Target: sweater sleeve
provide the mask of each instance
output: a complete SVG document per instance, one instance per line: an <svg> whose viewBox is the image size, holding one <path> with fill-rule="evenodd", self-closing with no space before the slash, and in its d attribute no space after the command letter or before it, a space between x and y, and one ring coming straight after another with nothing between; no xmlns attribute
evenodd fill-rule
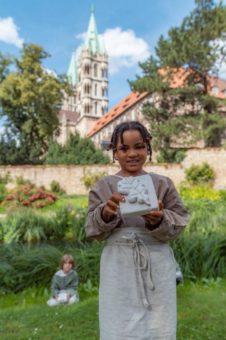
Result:
<svg viewBox="0 0 226 340"><path fill-rule="evenodd" d="M182 202L172 181L167 177L167 188L163 196L161 198L164 206L163 213L163 218L161 222L157 227L152 225L148 222L146 222L146 227L155 238L161 241L165 242L176 239L180 234L183 230L188 222L188 213Z"/></svg>
<svg viewBox="0 0 226 340"><path fill-rule="evenodd" d="M79 280L77 272L74 270L68 275L70 275L66 289L69 294L71 295L75 294L75 293L77 290L79 282Z"/></svg>
<svg viewBox="0 0 226 340"><path fill-rule="evenodd" d="M51 285L51 292L53 297L55 297L59 294L60 290L59 282L58 281L57 276L58 275L54 274Z"/></svg>
<svg viewBox="0 0 226 340"><path fill-rule="evenodd" d="M115 217L109 222L105 222L102 217L101 213L107 201L112 195L112 191L109 184L107 183L106 179L102 179L95 185L93 189L91 189L89 195L88 214L86 223L85 227L86 235L89 238L100 239L98 240L106 239L110 235L112 230L120 224L121 218L119 211Z"/></svg>

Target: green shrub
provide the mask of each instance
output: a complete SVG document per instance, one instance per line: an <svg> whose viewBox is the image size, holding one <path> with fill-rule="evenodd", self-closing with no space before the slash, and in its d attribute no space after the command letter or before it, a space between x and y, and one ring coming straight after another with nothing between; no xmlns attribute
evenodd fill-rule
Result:
<svg viewBox="0 0 226 340"><path fill-rule="evenodd" d="M8 172L5 176L1 176L0 174L0 203L5 200L7 192L6 186L7 184L10 180L10 175Z"/></svg>
<svg viewBox="0 0 226 340"><path fill-rule="evenodd" d="M41 214L31 209L20 209L11 213L2 221L4 240L6 243L19 242L31 244L37 244L46 241L52 241L68 239L75 241L82 241L86 240L84 226L87 213L87 209L75 209L66 206L49 215Z"/></svg>
<svg viewBox="0 0 226 340"><path fill-rule="evenodd" d="M5 185L11 181L10 174L8 171L7 174L3 176L0 175L0 184L4 184Z"/></svg>
<svg viewBox="0 0 226 340"><path fill-rule="evenodd" d="M0 280L1 284L0 291L5 292L17 292L29 287L40 286L50 287L51 281L53 275L59 267L59 262L63 254L68 253L72 254L76 260L76 269L79 276L80 285L87 284L90 280L93 287L97 286L99 277L99 266L100 256L103 244L95 242L87 244L86 246L75 247L75 244L61 243L56 246L45 244L38 246L30 246L30 247L18 244L4 245L0 245L0 256L1 260L0 265Z"/></svg>
<svg viewBox="0 0 226 340"><path fill-rule="evenodd" d="M180 163L185 159L186 155L186 151L183 149L169 149L167 150L160 150L159 154L157 156L157 162L160 163Z"/></svg>
<svg viewBox="0 0 226 340"><path fill-rule="evenodd" d="M33 248L22 246L18 244L11 245L4 245L0 246L0 254L1 260L0 267L0 271L1 291L12 291L17 292L31 286L43 284L44 285L49 285L52 277L58 266L62 253L59 249L48 245Z"/></svg>
<svg viewBox="0 0 226 340"><path fill-rule="evenodd" d="M204 277L207 278L225 277L226 273L226 212L226 202L223 200L214 200L201 199L197 200L186 200L185 204L189 212L189 222L180 238L171 243L175 252L175 256L181 267L185 277L191 279L195 279Z"/></svg>
<svg viewBox="0 0 226 340"><path fill-rule="evenodd" d="M31 244L36 244L44 241L51 240L59 240L63 239L68 228L68 218L64 216L64 212L58 211L56 215L52 216L45 216L33 211L32 209L20 209L15 212L11 213L6 217L2 223L3 225L4 239L6 243L19 242Z"/></svg>
<svg viewBox="0 0 226 340"><path fill-rule="evenodd" d="M223 190L221 191L214 190L214 189L207 185L195 185L193 186L183 185L179 188L180 196L185 200L195 200L206 199L212 201L221 200L223 196ZM226 191L225 193L225 198L226 196Z"/></svg>
<svg viewBox="0 0 226 340"><path fill-rule="evenodd" d="M172 243L172 247L174 250L175 256L177 261L180 265L182 269L183 274L185 278L195 280L201 278L210 278L225 277L226 273L226 237L224 237L220 234L215 234L203 236L203 235L193 233L189 235L186 233L177 240Z"/></svg>
<svg viewBox="0 0 226 340"><path fill-rule="evenodd" d="M204 163L200 165L195 165L193 164L190 168L186 169L185 174L186 180L190 183L195 184L208 183L214 180L215 178L214 170L212 169L208 163Z"/></svg>
<svg viewBox="0 0 226 340"><path fill-rule="evenodd" d="M60 195L65 194L65 190L61 188L60 183L54 180L50 183L50 188L51 192L55 193Z"/></svg>
<svg viewBox="0 0 226 340"><path fill-rule="evenodd" d="M97 172L95 173L85 173L81 180L82 180L86 188L89 189L94 185L97 181L105 176L106 176L106 172Z"/></svg>
<svg viewBox="0 0 226 340"><path fill-rule="evenodd" d="M48 236L45 231L51 232L53 228L51 219L47 218L36 213L30 209L22 209L10 214L9 214L3 222L4 239L6 243L18 242L29 243L38 243L44 240L47 240Z"/></svg>
<svg viewBox="0 0 226 340"><path fill-rule="evenodd" d="M66 144L62 146L55 142L50 145L46 158L46 164L105 164L109 164L109 157L104 154L102 150L97 148L91 139L87 138L83 138L77 133L75 134L71 134Z"/></svg>
<svg viewBox="0 0 226 340"><path fill-rule="evenodd" d="M17 186L26 185L30 185L28 186L34 187L34 183L33 185L32 182L30 180L22 178L24 177L22 176L17 176L15 180Z"/></svg>

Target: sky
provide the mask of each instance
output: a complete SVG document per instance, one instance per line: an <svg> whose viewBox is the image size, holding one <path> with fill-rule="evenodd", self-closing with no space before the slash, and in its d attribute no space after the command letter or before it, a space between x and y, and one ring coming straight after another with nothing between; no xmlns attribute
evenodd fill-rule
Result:
<svg viewBox="0 0 226 340"><path fill-rule="evenodd" d="M185 16L189 14L195 6L194 0L160 0L156 1L152 0L111 0L94 0L90 1L82 0L0 0L0 52L19 56L23 43L34 43L42 46L51 56L44 62L44 66L58 74L67 73L71 56L77 47L81 45L84 34L87 30L92 6L94 7L98 33L103 35L105 44L109 57L109 109L130 92L128 80L134 80L136 75L141 73L137 62L146 60L154 51L157 41L161 34L165 36L171 27L179 26ZM226 78L226 72L221 76Z"/></svg>

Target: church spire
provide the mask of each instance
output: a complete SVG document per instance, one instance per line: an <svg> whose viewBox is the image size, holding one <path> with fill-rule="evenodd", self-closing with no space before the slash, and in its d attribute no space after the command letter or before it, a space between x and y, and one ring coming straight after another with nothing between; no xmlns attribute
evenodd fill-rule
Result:
<svg viewBox="0 0 226 340"><path fill-rule="evenodd" d="M93 4L91 7L91 14L89 22L87 34L85 42L85 48L89 50L92 54L105 54L106 52L102 42L98 34L95 18L94 14L95 10Z"/></svg>

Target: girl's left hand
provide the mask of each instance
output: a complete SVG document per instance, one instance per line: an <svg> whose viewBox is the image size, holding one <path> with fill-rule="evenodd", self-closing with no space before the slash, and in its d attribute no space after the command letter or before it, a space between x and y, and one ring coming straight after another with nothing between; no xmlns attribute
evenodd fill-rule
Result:
<svg viewBox="0 0 226 340"><path fill-rule="evenodd" d="M154 226L155 225L159 224L161 221L163 217L163 207L164 209L162 201L158 201L159 205L159 210L154 210L149 213L150 214L142 215L150 224Z"/></svg>

